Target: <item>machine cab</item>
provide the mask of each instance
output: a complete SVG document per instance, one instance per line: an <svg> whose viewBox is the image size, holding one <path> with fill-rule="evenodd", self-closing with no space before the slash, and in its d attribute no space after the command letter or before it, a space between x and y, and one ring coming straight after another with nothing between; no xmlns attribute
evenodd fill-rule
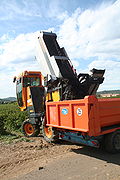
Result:
<svg viewBox="0 0 120 180"><path fill-rule="evenodd" d="M23 111L27 109L27 107L29 107L33 105L32 94L33 92L36 97L39 90L38 89L42 87L43 77L41 73L42 72L26 71L25 71L22 73L17 77L14 77L13 83L14 82L16 82L16 91L18 104L21 110Z"/></svg>

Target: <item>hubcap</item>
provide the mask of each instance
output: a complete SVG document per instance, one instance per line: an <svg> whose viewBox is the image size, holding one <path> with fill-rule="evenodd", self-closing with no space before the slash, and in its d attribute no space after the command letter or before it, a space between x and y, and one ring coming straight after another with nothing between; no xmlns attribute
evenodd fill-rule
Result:
<svg viewBox="0 0 120 180"><path fill-rule="evenodd" d="M49 138L51 138L53 133L52 131L52 127L46 127L44 128L46 136Z"/></svg>
<svg viewBox="0 0 120 180"><path fill-rule="evenodd" d="M27 123L26 125L25 123L24 129L26 133L26 134L30 135L33 134L34 130L33 126L31 124Z"/></svg>

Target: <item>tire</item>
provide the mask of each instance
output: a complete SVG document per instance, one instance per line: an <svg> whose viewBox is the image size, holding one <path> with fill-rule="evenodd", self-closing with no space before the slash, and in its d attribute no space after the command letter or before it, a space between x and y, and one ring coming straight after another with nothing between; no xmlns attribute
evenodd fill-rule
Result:
<svg viewBox="0 0 120 180"><path fill-rule="evenodd" d="M36 125L32 124L29 120L27 120L23 122L22 126L23 134L27 137L34 137L38 136L38 135L40 131L40 129L38 125Z"/></svg>
<svg viewBox="0 0 120 180"><path fill-rule="evenodd" d="M57 139L57 135L55 135L55 132L54 132L52 127L48 126L46 126L46 119L44 118L42 122L42 133L45 140L50 143L53 142L55 142Z"/></svg>
<svg viewBox="0 0 120 180"><path fill-rule="evenodd" d="M120 130L118 130L114 132L109 134L105 135L104 144L105 149L107 152L114 153L120 153Z"/></svg>

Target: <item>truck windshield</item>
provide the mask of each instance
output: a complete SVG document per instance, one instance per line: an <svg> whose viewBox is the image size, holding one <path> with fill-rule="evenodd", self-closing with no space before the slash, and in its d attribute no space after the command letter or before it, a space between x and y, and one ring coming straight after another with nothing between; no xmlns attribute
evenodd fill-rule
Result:
<svg viewBox="0 0 120 180"><path fill-rule="evenodd" d="M34 86L40 86L40 78L38 77L24 77L23 80L23 87Z"/></svg>

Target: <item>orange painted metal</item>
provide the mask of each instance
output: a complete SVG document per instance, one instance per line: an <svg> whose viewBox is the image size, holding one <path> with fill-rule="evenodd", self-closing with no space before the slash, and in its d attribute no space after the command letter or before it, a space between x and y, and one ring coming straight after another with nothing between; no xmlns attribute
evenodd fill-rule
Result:
<svg viewBox="0 0 120 180"><path fill-rule="evenodd" d="M31 95L30 91L30 87L32 86L26 87L24 87L23 84L23 76L25 79L25 77L29 78L34 77L39 77L40 81L40 83L39 87L42 87L43 85L42 86L44 78L41 73L42 72L36 71L24 71L24 72L20 74L17 78L17 79L22 78L22 100L23 104L20 108L22 112L23 111L27 109L25 108L32 106L32 100L30 96Z"/></svg>
<svg viewBox="0 0 120 180"><path fill-rule="evenodd" d="M47 124L45 125L49 126L66 129L83 132L88 134L90 136L97 136L114 131L116 129L120 129L120 98L116 99L98 99L94 96L88 96L83 99L79 100L71 100L55 102L46 102L46 108ZM110 128L106 128L103 132L103 127L104 129L106 127L112 127ZM117 128L116 126L112 128L113 125L117 125Z"/></svg>

